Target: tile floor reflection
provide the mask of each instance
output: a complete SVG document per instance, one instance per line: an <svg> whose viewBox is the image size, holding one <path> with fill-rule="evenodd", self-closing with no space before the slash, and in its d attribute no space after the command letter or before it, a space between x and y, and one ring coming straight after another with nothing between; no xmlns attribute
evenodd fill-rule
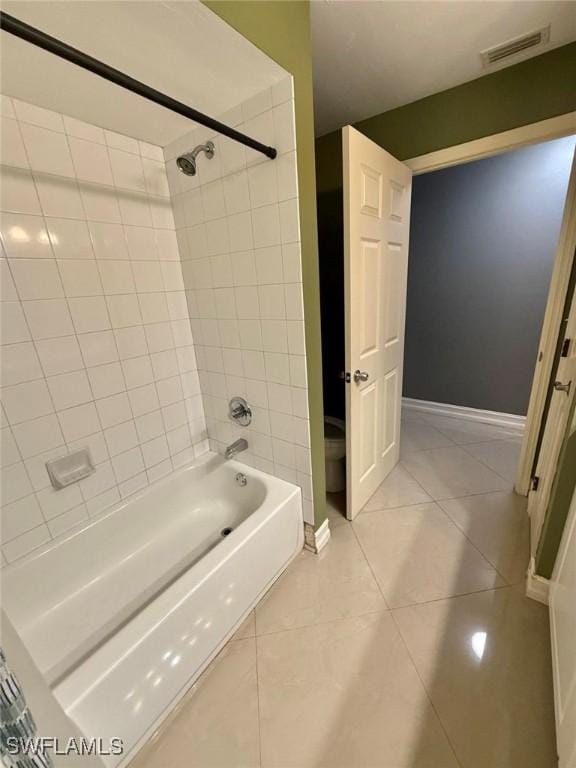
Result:
<svg viewBox="0 0 576 768"><path fill-rule="evenodd" d="M548 615L545 607L524 597L523 586L529 547L526 501L511 491L520 442L509 430L436 417L407 416L403 423L402 461L351 524L345 518L345 494L336 494L327 499L332 539L320 556L303 552L265 596L162 729L133 762L131 768L553 768L556 764Z"/></svg>

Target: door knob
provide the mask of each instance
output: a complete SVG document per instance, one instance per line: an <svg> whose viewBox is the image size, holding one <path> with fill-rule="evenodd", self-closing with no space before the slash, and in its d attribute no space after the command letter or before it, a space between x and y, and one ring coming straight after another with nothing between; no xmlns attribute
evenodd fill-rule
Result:
<svg viewBox="0 0 576 768"><path fill-rule="evenodd" d="M369 377L369 373L365 371L361 371L358 369L354 372L353 376L354 380L356 383L363 382L367 381Z"/></svg>
<svg viewBox="0 0 576 768"><path fill-rule="evenodd" d="M555 390L564 392L567 394L569 394L571 386L571 381L565 384L559 381L555 381L554 384L554 388Z"/></svg>

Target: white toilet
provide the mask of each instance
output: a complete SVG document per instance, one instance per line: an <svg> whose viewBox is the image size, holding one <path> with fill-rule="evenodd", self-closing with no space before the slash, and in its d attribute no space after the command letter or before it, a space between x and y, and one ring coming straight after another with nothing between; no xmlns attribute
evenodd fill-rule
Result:
<svg viewBox="0 0 576 768"><path fill-rule="evenodd" d="M327 492L338 492L344 490L346 483L346 467L345 463L346 445L345 422L337 418L325 416L324 421L325 451L326 483L326 488Z"/></svg>

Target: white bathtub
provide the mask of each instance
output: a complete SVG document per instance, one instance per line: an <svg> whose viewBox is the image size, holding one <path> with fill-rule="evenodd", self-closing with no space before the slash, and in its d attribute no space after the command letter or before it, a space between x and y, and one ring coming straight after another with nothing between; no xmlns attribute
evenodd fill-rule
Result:
<svg viewBox="0 0 576 768"><path fill-rule="evenodd" d="M64 709L87 737L122 737L125 750L123 757L106 757L107 766L124 765L173 707L303 545L303 524L300 488L243 465L208 453L193 465L159 481L79 531L3 570L3 605L19 633ZM248 479L244 487L237 483L237 472ZM221 531L230 527L233 531L224 537Z"/></svg>

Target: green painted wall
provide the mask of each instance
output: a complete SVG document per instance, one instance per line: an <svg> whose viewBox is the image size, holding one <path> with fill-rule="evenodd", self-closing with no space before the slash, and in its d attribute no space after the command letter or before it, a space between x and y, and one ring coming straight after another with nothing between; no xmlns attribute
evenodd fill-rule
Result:
<svg viewBox="0 0 576 768"><path fill-rule="evenodd" d="M572 43L481 78L356 123L354 127L400 159L406 159L576 110L576 43ZM335 167L334 154L340 142L338 131L317 139L316 146L318 189L322 192L341 184L341 171Z"/></svg>
<svg viewBox="0 0 576 768"><path fill-rule="evenodd" d="M299 193L305 321L314 502L316 528L326 518L321 349L317 224L311 39L309 2L301 0L203 0L208 7L291 74L294 78Z"/></svg>
<svg viewBox="0 0 576 768"><path fill-rule="evenodd" d="M576 110L576 43L572 43L508 68L357 123L356 128L400 159L406 159ZM537 573L548 577L552 570L576 478L576 435L572 435L565 443L557 473L553 494L538 552ZM316 163L318 206L322 217L331 218L342 191L342 152L340 131L335 131L316 140Z"/></svg>

